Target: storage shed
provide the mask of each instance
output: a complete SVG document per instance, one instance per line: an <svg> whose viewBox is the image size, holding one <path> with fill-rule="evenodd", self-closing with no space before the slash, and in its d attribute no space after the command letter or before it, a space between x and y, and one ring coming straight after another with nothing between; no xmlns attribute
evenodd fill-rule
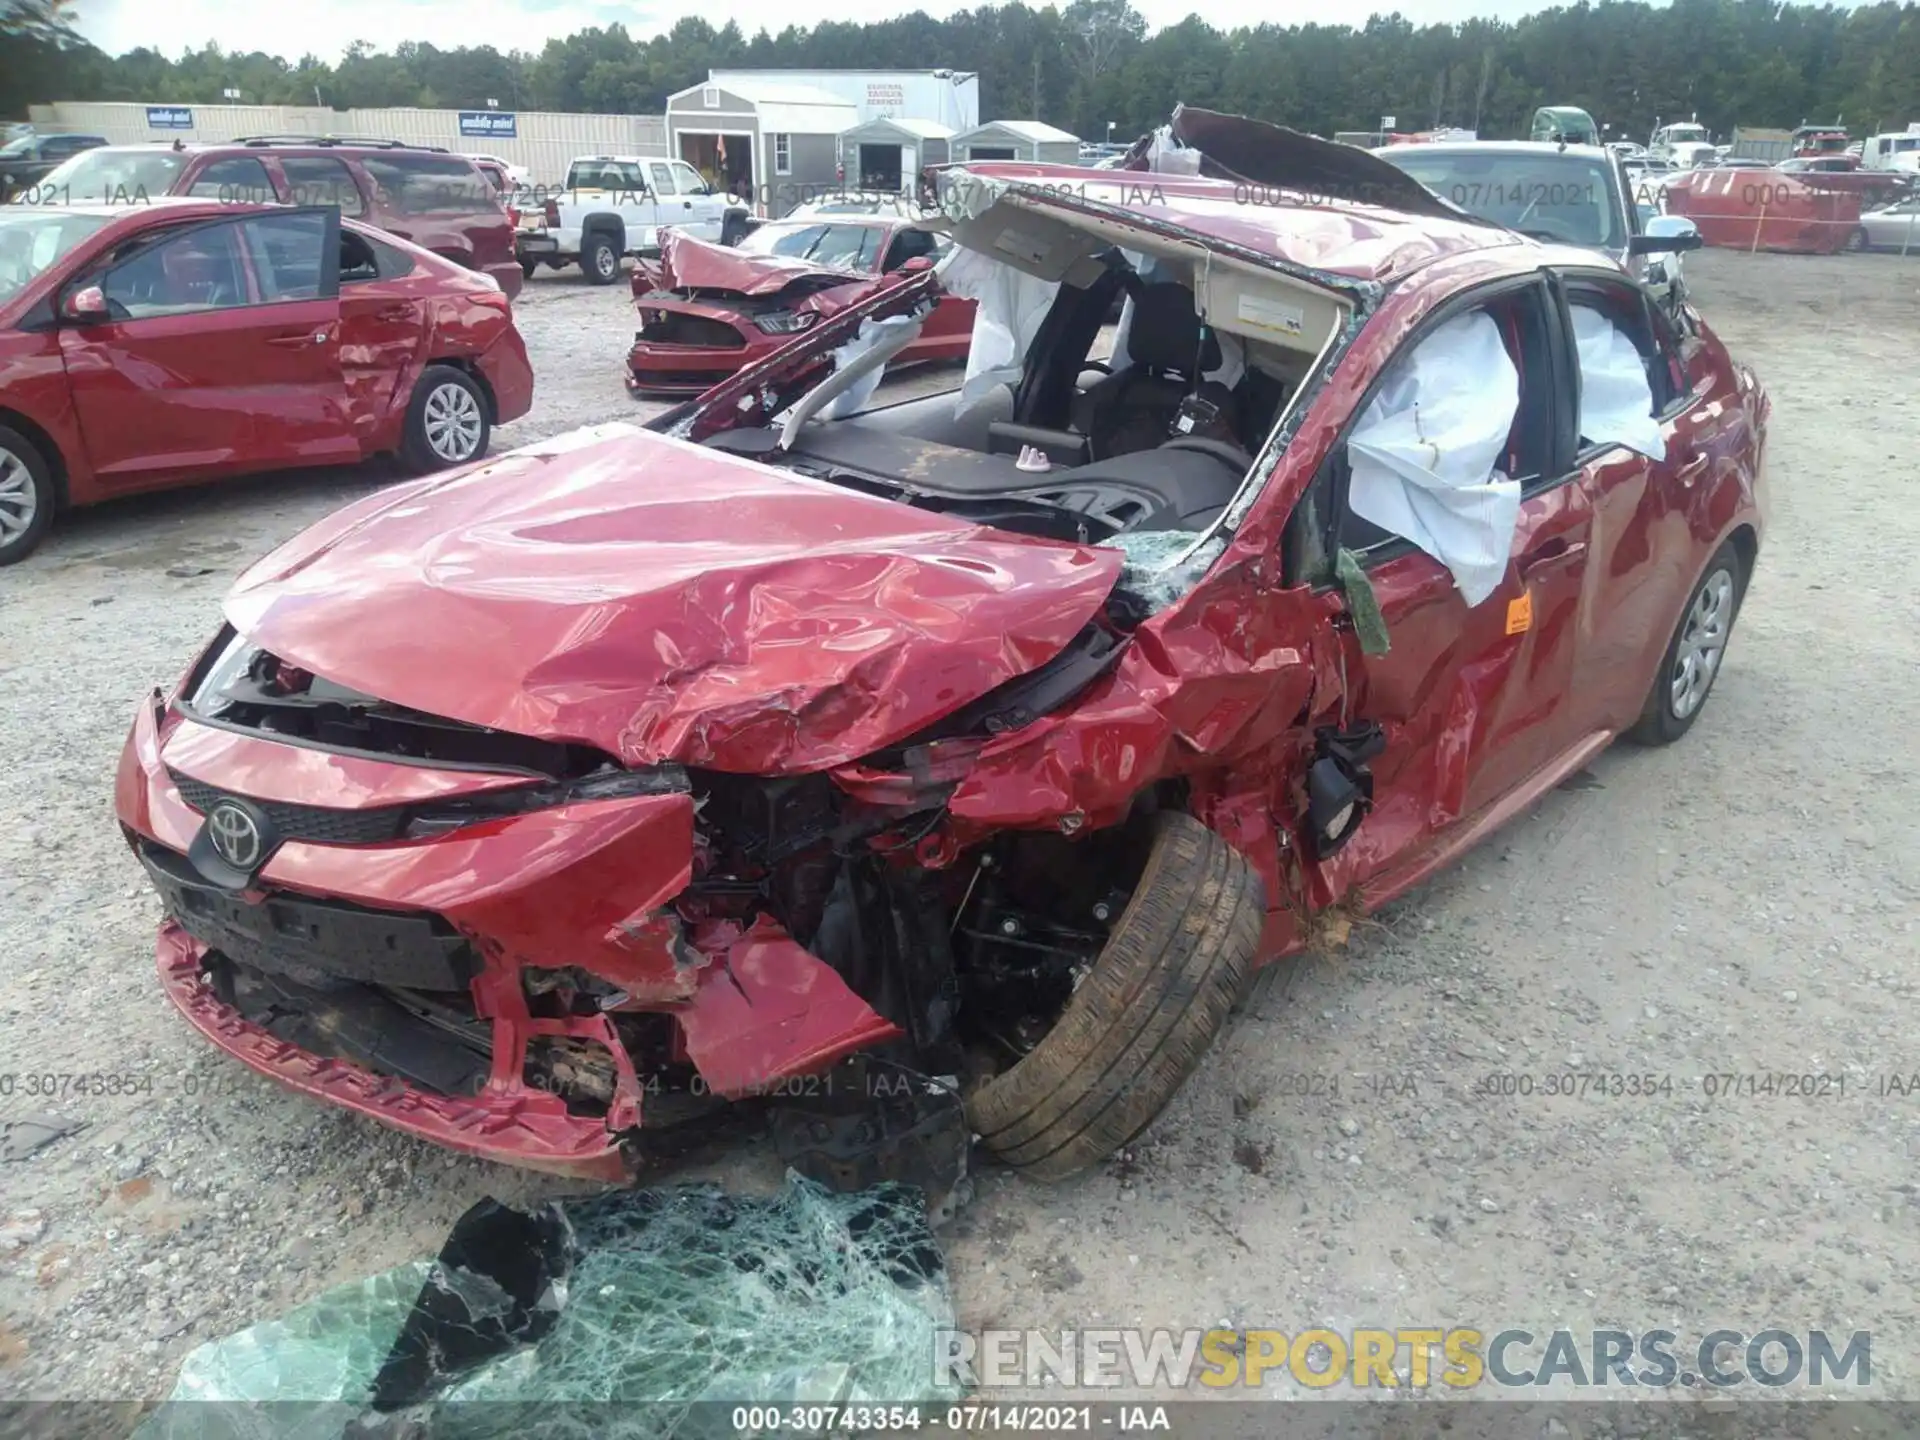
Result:
<svg viewBox="0 0 1920 1440"><path fill-rule="evenodd" d="M952 159L957 162L1007 160L1074 165L1078 164L1079 138L1061 129L1036 121L996 121L953 135L949 142Z"/></svg>
<svg viewBox="0 0 1920 1440"><path fill-rule="evenodd" d="M948 163L950 141L955 131L932 121L883 117L858 125L841 135L841 161L848 188L893 193L910 190L923 167Z"/></svg>
<svg viewBox="0 0 1920 1440"><path fill-rule="evenodd" d="M763 215L776 218L801 203L832 191L838 184L839 138L860 121L856 107L823 90L735 77L723 85L709 83L690 87L668 97L666 123L669 153L687 161L727 192L747 199Z"/></svg>

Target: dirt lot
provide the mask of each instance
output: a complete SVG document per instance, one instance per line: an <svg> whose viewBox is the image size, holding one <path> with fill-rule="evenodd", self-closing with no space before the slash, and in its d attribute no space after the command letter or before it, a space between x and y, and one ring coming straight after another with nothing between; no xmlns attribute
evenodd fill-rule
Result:
<svg viewBox="0 0 1920 1440"><path fill-rule="evenodd" d="M1871 1329L1878 1393L1919 1396L1920 1101L1881 1094L1882 1077L1920 1071L1911 1008L1920 994L1920 686L1920 599L1907 587L1920 546L1920 406L1909 379L1920 330L1920 262L1701 254L1687 261L1702 308L1776 396L1769 541L1713 704L1689 738L1665 752L1615 751L1461 865L1355 933L1347 950L1292 966L1129 1158L1055 1189L990 1174L950 1235L956 1294L968 1325L1399 1326ZM112 768L138 694L173 677L216 627L218 596L245 562L384 477L334 471L161 497L69 518L38 556L0 577L0 926L0 1074L106 1071L143 1077L147 1094L42 1103L0 1090L0 1118L52 1108L86 1129L0 1172L0 1396L158 1397L193 1344L434 1246L454 1217L480 1196L532 1197L551 1182L441 1153L282 1092L207 1051L160 999L150 957L158 909L112 822ZM632 317L623 289L590 289L573 274L538 278L519 309L540 378L539 406L500 445L636 412L618 378ZM1482 1077L1570 1070L1671 1076L1671 1094L1599 1099L1484 1098ZM1823 1072L1845 1079L1843 1096L1706 1098L1700 1077L1729 1072ZM766 1181L772 1161L753 1149L711 1163L743 1181Z"/></svg>

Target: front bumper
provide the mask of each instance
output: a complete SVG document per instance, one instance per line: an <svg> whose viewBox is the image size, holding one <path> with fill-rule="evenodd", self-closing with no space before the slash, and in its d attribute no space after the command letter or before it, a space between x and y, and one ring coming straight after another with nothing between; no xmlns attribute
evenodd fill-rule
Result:
<svg viewBox="0 0 1920 1440"><path fill-rule="evenodd" d="M170 911L157 936L157 962L164 991L183 1016L220 1049L270 1079L438 1144L500 1162L587 1178L620 1179L630 1168L623 1151L661 1089L650 1068L657 1057L631 1045L640 1016L672 1037L662 1052L716 1098L745 1099L900 1035L829 968L764 917L751 927L685 924L670 904L691 879L694 804L686 793L649 794L532 811L423 837L354 845L286 839L240 890L224 889L197 874L190 856L205 820L183 797L179 774L202 804L206 785L256 801L315 829L315 818L497 790L512 777L344 756L200 724L148 702L137 716L117 776L116 809ZM467 1093L434 1086L432 1056L386 1067L368 1060L368 1047L294 1044L277 1019L258 1024L217 982L238 970L304 992L340 996L343 1010L395 994L427 993L486 1038ZM603 1113L586 1113L540 1079L533 1051L557 1044L606 1056L613 1082ZM541 985L573 969L586 974L605 998L554 1010ZM343 1034L330 1014L315 1014L313 1035ZM411 1042L388 1031L387 1052Z"/></svg>
<svg viewBox="0 0 1920 1440"><path fill-rule="evenodd" d="M775 346L749 344L740 348L715 348L666 344L638 341L630 348L627 365L626 386L633 394L697 395L737 373L741 368L771 353Z"/></svg>

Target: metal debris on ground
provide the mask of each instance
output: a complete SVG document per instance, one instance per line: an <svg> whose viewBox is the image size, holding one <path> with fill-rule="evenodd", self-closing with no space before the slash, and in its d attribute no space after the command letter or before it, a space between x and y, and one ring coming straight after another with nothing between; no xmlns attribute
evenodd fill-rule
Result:
<svg viewBox="0 0 1920 1440"><path fill-rule="evenodd" d="M35 1113L8 1120L0 1120L0 1162L15 1162L28 1158L56 1140L82 1129L86 1122L43 1113Z"/></svg>
<svg viewBox="0 0 1920 1440"><path fill-rule="evenodd" d="M402 1433L475 1440L526 1434L699 1438L733 1433L733 1406L941 1403L959 1396L933 1382L934 1333L954 1323L944 1264L918 1189L894 1184L838 1195L790 1171L782 1191L766 1199L729 1195L713 1184L608 1193L521 1210L488 1199L464 1214L434 1261L416 1261L329 1292L287 1314L202 1346L186 1358L170 1400L150 1417L138 1440L251 1436L270 1415L274 1434L308 1437Z"/></svg>

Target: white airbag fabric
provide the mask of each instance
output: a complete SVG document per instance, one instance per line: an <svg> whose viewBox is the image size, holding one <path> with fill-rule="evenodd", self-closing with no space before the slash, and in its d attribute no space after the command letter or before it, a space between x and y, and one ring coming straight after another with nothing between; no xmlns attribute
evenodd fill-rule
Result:
<svg viewBox="0 0 1920 1440"><path fill-rule="evenodd" d="M923 322L917 313L862 321L855 336L834 350L835 375L850 375L863 357L888 346L888 356L916 338ZM813 419L834 420L848 417L865 407L885 374L885 361L866 363L842 391L813 413Z"/></svg>
<svg viewBox="0 0 1920 1440"><path fill-rule="evenodd" d="M1507 567L1520 501L1520 485L1498 470L1519 405L1519 376L1493 320L1481 311L1445 323L1395 363L1349 440L1350 509L1381 528L1410 540L1449 569L1469 607L1480 603L1499 585Z"/></svg>
<svg viewBox="0 0 1920 1440"><path fill-rule="evenodd" d="M956 246L938 266L939 283L950 294L977 303L966 370L955 412L962 415L1004 385L1019 382L1025 356L1058 291L1058 283L1030 276L979 251Z"/></svg>
<svg viewBox="0 0 1920 1440"><path fill-rule="evenodd" d="M1630 338L1599 309L1576 303L1570 307L1577 346L1581 388L1579 413L1581 438L1589 444L1619 444L1658 461L1666 459L1665 435L1653 414L1654 401L1643 357Z"/></svg>

